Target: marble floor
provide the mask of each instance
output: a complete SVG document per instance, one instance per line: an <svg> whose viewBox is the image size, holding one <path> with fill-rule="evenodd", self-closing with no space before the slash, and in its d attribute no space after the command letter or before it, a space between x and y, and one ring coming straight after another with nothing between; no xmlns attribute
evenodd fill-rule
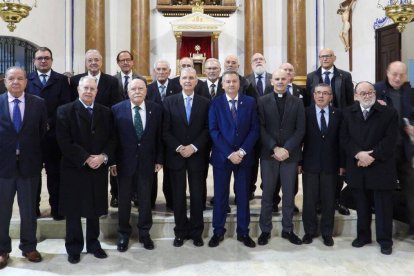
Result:
<svg viewBox="0 0 414 276"><path fill-rule="evenodd" d="M342 235L334 237L335 243L333 247L325 247L319 237L312 244L298 246L294 245L274 234L268 245L254 248L247 248L233 237L228 237L215 249L207 246L211 229L204 238L205 245L199 249L192 245L192 241L186 241L183 247L177 248L172 246L173 239L171 235L154 239L156 249L151 251L145 250L135 237L131 240L129 250L123 254L116 250L116 240L111 238L104 238L100 241L110 257L103 260L97 259L89 254L82 254L80 263L75 265L68 263L63 239L39 239L38 248L45 259L40 263L30 263L23 258L18 247L19 240L13 239L13 250L10 256L9 265L4 269L0 270L0 275L116 275L255 275L402 275L414 275L414 239L409 238L397 231L394 237L394 250L391 256L381 255L379 247L376 242L359 249L350 246L354 236L350 231L342 231ZM163 217L167 220L173 220L172 213L166 211L160 186L154 216ZM47 192L45 187L42 191L42 201L41 205L42 217L42 223L54 223L48 216ZM260 210L260 200L261 192L259 188L256 193L256 197L251 203L252 218L256 218ZM19 220L18 209L16 201L13 213L13 220ZM350 217L344 217L345 221L340 223L347 224L346 220L355 221L355 213L353 210ZM302 196L301 189L296 199L297 206L301 207ZM209 178L208 185L208 196L212 197L212 182ZM109 216L116 216L117 210L111 207ZM211 219L211 210L207 210L205 214L207 220ZM300 221L300 213L295 218ZM233 214L236 208L232 205ZM303 231L297 230L302 235Z"/></svg>

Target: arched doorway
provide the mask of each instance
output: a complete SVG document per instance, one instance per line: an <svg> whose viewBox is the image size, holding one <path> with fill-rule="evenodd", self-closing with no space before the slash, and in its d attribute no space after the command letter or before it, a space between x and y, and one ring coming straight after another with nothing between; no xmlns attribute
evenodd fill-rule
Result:
<svg viewBox="0 0 414 276"><path fill-rule="evenodd" d="M38 46L34 44L29 41L21 39L16 37L6 36L0 36L0 77L5 73L6 69L12 66L19 66L23 68L28 72L34 71L34 66L33 61L34 53Z"/></svg>

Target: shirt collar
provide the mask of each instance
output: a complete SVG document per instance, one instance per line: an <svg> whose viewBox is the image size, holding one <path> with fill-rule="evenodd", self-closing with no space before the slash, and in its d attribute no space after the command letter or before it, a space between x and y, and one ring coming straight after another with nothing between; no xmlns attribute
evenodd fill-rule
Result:
<svg viewBox="0 0 414 276"><path fill-rule="evenodd" d="M161 85L164 85L166 88L168 85L168 80L169 82L168 78L164 84L161 84L157 79L157 85L158 89Z"/></svg>
<svg viewBox="0 0 414 276"><path fill-rule="evenodd" d="M101 73L99 70L99 73L95 76L91 75L89 71L88 72L88 76L89 76L96 79L97 84L99 83L100 75L101 77Z"/></svg>
<svg viewBox="0 0 414 276"><path fill-rule="evenodd" d="M128 75L129 79L132 79L132 70L127 74L126 74L121 71L122 80L123 78L124 80L126 75L127 77Z"/></svg>
<svg viewBox="0 0 414 276"><path fill-rule="evenodd" d="M319 106L315 104L316 113L320 113L321 109L322 110ZM329 113L329 105L324 108L323 109L325 112L325 114Z"/></svg>
<svg viewBox="0 0 414 276"><path fill-rule="evenodd" d="M8 102L13 102L16 98L13 96L12 96L10 92L7 92L8 98ZM20 102L25 102L25 93L23 92L21 96L17 98L18 100L19 98Z"/></svg>
<svg viewBox="0 0 414 276"><path fill-rule="evenodd" d="M79 97L79 100L84 107L87 108L89 107L93 109L94 107L94 101L90 106L86 105Z"/></svg>
<svg viewBox="0 0 414 276"><path fill-rule="evenodd" d="M327 70L323 68L321 68L321 71L322 75L327 71L331 74L333 74L334 68L335 67L332 67L328 70Z"/></svg>
<svg viewBox="0 0 414 276"><path fill-rule="evenodd" d="M47 71L49 72L43 73L38 70L37 69L37 73L39 77L43 74L47 76L49 78L51 74L51 70Z"/></svg>
<svg viewBox="0 0 414 276"><path fill-rule="evenodd" d="M206 81L209 88L210 88L212 84L215 84L215 88L219 87L218 86L219 79L217 79L214 83L212 82L208 79Z"/></svg>
<svg viewBox="0 0 414 276"><path fill-rule="evenodd" d="M228 102L232 100L226 93L225 96L226 94L226 98ZM233 99L236 100L238 103L239 94L237 94L237 96Z"/></svg>
<svg viewBox="0 0 414 276"><path fill-rule="evenodd" d="M146 110L145 101L144 101L139 105L140 109L142 109L144 112ZM131 101L131 110L135 110L134 109L136 105Z"/></svg>
<svg viewBox="0 0 414 276"><path fill-rule="evenodd" d="M188 97L190 97L193 101L194 95L194 90L193 93L189 96L184 93L184 91L182 91L182 93L184 100Z"/></svg>
<svg viewBox="0 0 414 276"><path fill-rule="evenodd" d="M361 111L367 110L369 113L370 111L372 107L372 106L368 108L365 108L360 104Z"/></svg>

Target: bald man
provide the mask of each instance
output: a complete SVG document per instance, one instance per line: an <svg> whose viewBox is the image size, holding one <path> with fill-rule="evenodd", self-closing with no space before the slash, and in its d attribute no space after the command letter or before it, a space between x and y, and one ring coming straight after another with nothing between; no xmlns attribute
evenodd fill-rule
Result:
<svg viewBox="0 0 414 276"><path fill-rule="evenodd" d="M412 114L413 107L412 100L413 90L407 78L407 66L398 60L389 64L386 74L386 79L375 84L375 89L378 94L378 98L381 103L392 106L397 110L399 117L399 136L397 142L397 146L395 154L398 178L400 187L405 198L409 221L409 234L414 236L414 170L412 166L412 157L413 159L412 144L410 139L414 134L414 128L412 125L414 121Z"/></svg>

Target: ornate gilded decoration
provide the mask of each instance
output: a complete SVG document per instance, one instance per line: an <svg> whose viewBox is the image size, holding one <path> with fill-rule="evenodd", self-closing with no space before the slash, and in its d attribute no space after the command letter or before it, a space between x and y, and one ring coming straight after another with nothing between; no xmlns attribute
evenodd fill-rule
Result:
<svg viewBox="0 0 414 276"><path fill-rule="evenodd" d="M157 5L156 7L158 11L162 12L164 16L169 17L181 17L193 12L205 13L211 16L218 17L229 17L229 15L235 12L238 8L235 0L205 0L203 1L199 0L189 1L181 0L177 1L171 0L157 0Z"/></svg>
<svg viewBox="0 0 414 276"><path fill-rule="evenodd" d="M405 29L405 25L413 20L414 16L414 5L411 0L393 0L389 1L388 5L384 6L380 4L380 0L378 0L377 6L385 11L386 16L392 19L394 23L398 24L397 28L399 32L403 32Z"/></svg>
<svg viewBox="0 0 414 276"><path fill-rule="evenodd" d="M0 16L7 24L8 22L7 26L10 32L14 31L16 27L16 24L20 22L22 19L27 17L32 9L32 7L37 7L37 0L35 0L33 5L31 8L30 6L26 4L22 4L20 0L2 0L2 2L0 2Z"/></svg>

